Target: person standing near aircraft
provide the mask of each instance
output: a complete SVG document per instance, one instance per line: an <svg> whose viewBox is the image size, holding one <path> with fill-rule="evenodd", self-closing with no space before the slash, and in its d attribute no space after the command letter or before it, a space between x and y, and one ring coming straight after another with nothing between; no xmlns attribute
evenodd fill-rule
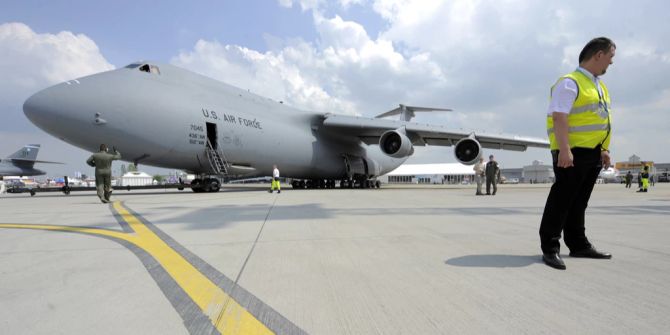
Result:
<svg viewBox="0 0 670 335"><path fill-rule="evenodd" d="M482 190L482 186L484 175L484 162L483 164L484 159L480 157L478 162L474 165L473 169L475 172L475 180L477 185L476 194L477 195L483 195Z"/></svg>
<svg viewBox="0 0 670 335"><path fill-rule="evenodd" d="M626 188L630 188L631 187L632 179L633 177L631 172L629 170L625 176L625 186Z"/></svg>
<svg viewBox="0 0 670 335"><path fill-rule="evenodd" d="M649 166L644 166L643 170L641 173L641 181L642 185L640 189L636 192L648 192L649 182Z"/></svg>
<svg viewBox="0 0 670 335"><path fill-rule="evenodd" d="M280 186L280 180L279 182L280 173L277 167L277 165L273 165L273 174L271 184L271 188L268 193L272 193L275 189L277 189L277 193L281 193Z"/></svg>
<svg viewBox="0 0 670 335"><path fill-rule="evenodd" d="M594 186L601 169L611 166L609 151L611 123L610 116L610 97L606 87L598 77L605 73L615 55L616 46L609 38L599 37L588 42L579 55L579 67L574 71L560 78L552 88L550 104L547 113L547 131L549 136L555 179L547 199L539 231L544 263L551 267L562 270L567 268L559 255L561 232L564 232L564 242L570 250L570 257L605 259L611 258L612 254L596 250L586 237L585 230L585 211Z"/></svg>
<svg viewBox="0 0 670 335"><path fill-rule="evenodd" d="M497 189L497 178L499 175L499 169L498 164L495 160L493 155L489 155L489 160L486 165L485 171L486 177L486 195L496 195ZM493 193L490 193L491 184L493 187Z"/></svg>
<svg viewBox="0 0 670 335"><path fill-rule="evenodd" d="M4 177L2 176L0 176L0 194L5 194L6 192L6 186L4 181Z"/></svg>
<svg viewBox="0 0 670 335"><path fill-rule="evenodd" d="M111 185L111 171L112 161L121 159L121 154L113 147L114 154L109 153L106 144L100 144L100 151L91 155L87 162L89 166L95 167L95 178L97 194L102 203L109 203L112 190Z"/></svg>

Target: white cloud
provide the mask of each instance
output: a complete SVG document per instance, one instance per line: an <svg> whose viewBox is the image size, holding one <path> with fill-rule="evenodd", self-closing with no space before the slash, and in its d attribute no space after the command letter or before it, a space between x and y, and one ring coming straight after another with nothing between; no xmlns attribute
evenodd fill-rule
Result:
<svg viewBox="0 0 670 335"><path fill-rule="evenodd" d="M26 119L22 110L23 102L32 94L41 89L60 82L102 71L113 69L112 65L102 56L96 44L85 35L65 31L54 34L39 34L23 23L0 23L0 72L2 76L0 83L0 111L2 118L0 125L0 157L7 155L28 143L42 143L41 160L68 161L67 165L52 165L39 167L55 174L71 174L84 164L78 161L85 152L50 136L39 130Z"/></svg>
<svg viewBox="0 0 670 335"><path fill-rule="evenodd" d="M300 5L302 10L305 11L315 9L317 9L323 6L326 2L325 0L278 0L278 2L281 6L285 7L290 8L295 4Z"/></svg>
<svg viewBox="0 0 670 335"><path fill-rule="evenodd" d="M429 52L421 52L405 55L399 52L391 41L382 38L372 39L361 24L344 20L337 15L332 18L325 18L318 12L314 12L314 23L320 39L314 44L298 40L286 41L282 47L263 53L233 45L223 45L214 41L199 41L191 51L184 51L172 60L173 64L185 67L234 85L275 99L284 101L299 108L325 112L372 115L380 113L392 108L398 103L405 103L427 100L426 94L446 84L441 68L432 59Z"/></svg>
<svg viewBox="0 0 670 335"><path fill-rule="evenodd" d="M5 23L0 26L0 46L3 55L0 66L4 73L15 76L14 80L3 80L7 82L17 83L23 88L33 89L41 85L57 83L85 75L115 68L101 55L96 43L85 35L81 34L76 35L68 31L63 31L57 34L38 34L25 24L19 23Z"/></svg>
<svg viewBox="0 0 670 335"><path fill-rule="evenodd" d="M24 118L20 107L26 98L37 91L50 85L86 75L107 70L114 69L101 54L95 42L83 34L76 35L68 31L64 31L57 34L37 34L29 27L22 23L6 23L0 25L0 72L4 75L0 83L0 109L6 111L5 116L14 121Z"/></svg>

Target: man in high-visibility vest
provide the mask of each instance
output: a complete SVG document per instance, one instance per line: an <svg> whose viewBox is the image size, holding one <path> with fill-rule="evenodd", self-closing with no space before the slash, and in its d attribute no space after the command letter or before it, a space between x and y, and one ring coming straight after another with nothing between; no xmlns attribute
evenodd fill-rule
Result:
<svg viewBox="0 0 670 335"><path fill-rule="evenodd" d="M610 106L610 97L606 87L599 78L613 62L616 46L609 38L599 37L588 42L579 55L579 67L574 71L561 77L552 88L550 105L547 114L547 129L553 161L555 180L547 199L539 231L544 262L549 266L558 269L566 269L565 264L559 254L561 233L572 257L607 259L611 258L611 254L596 250L587 239L585 232L585 211L595 183L602 168L608 168L610 164L609 146L611 133Z"/></svg>
<svg viewBox="0 0 670 335"><path fill-rule="evenodd" d="M648 192L649 182L649 166L645 165L640 175L641 179L642 186L640 188L637 192Z"/></svg>
<svg viewBox="0 0 670 335"><path fill-rule="evenodd" d="M268 193L272 193L276 188L277 192L277 193L281 193L280 184L280 173L277 167L277 165L273 165L273 174L271 184L271 188Z"/></svg>

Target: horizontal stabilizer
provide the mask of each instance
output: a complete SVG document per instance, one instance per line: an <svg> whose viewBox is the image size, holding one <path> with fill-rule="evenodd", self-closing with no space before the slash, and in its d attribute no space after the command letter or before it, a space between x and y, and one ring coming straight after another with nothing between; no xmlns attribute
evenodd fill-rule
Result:
<svg viewBox="0 0 670 335"><path fill-rule="evenodd" d="M15 162L27 162L36 163L55 164L64 164L66 163L60 162L47 161L37 160L25 159L15 158L10 159Z"/></svg>
<svg viewBox="0 0 670 335"><path fill-rule="evenodd" d="M400 103L399 107L379 115L375 116L375 118L381 118L396 115L400 115L400 121L409 121L415 116L414 112L423 112L446 111L452 111L452 109L438 108L426 107L410 106L406 106Z"/></svg>

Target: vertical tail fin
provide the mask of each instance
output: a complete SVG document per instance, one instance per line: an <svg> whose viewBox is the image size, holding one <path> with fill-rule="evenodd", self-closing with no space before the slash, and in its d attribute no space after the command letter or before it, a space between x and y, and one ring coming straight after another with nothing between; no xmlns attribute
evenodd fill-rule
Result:
<svg viewBox="0 0 670 335"><path fill-rule="evenodd" d="M36 161L37 155L40 148L40 144L28 144L16 152L6 158L13 160L30 161Z"/></svg>

